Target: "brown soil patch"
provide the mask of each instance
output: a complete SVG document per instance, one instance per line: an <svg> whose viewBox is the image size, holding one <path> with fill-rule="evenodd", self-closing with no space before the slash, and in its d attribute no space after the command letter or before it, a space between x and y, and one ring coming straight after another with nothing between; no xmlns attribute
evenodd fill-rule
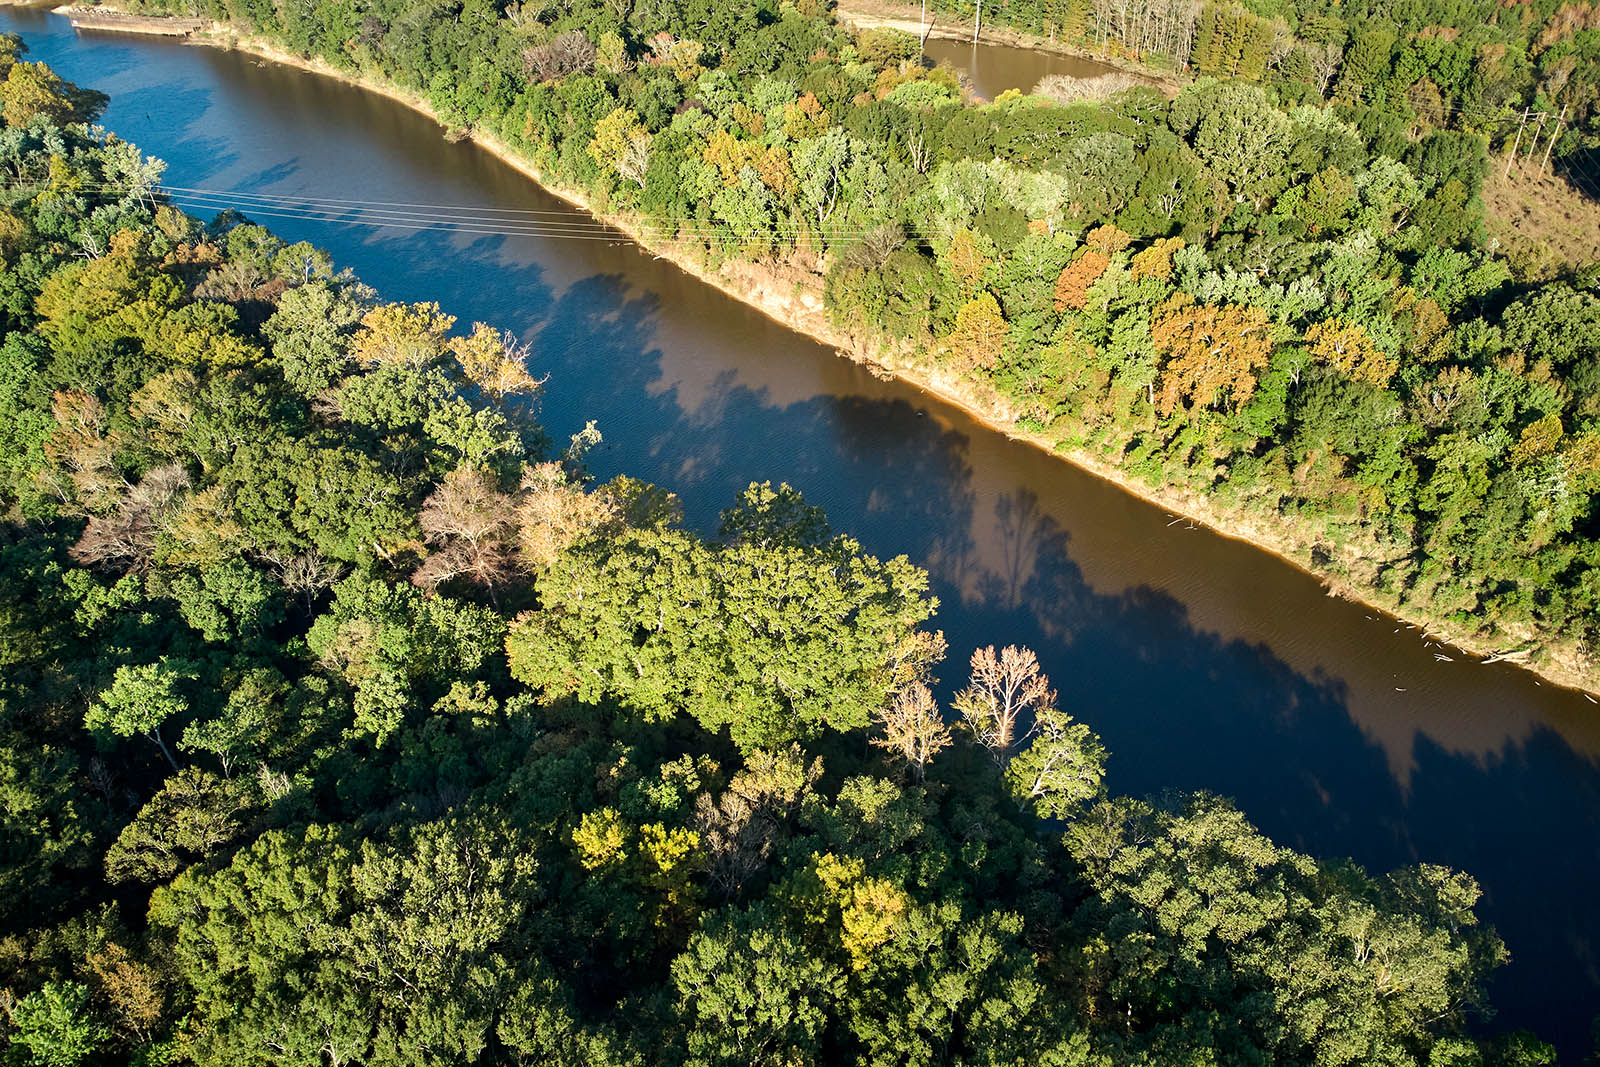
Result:
<svg viewBox="0 0 1600 1067"><path fill-rule="evenodd" d="M1505 245L1513 260L1522 259L1538 274L1538 268L1558 268L1564 265L1575 266L1600 260L1600 202L1553 173L1540 173L1537 165L1513 166L1507 178L1503 160L1493 160L1483 195L1488 209L1488 231Z"/></svg>

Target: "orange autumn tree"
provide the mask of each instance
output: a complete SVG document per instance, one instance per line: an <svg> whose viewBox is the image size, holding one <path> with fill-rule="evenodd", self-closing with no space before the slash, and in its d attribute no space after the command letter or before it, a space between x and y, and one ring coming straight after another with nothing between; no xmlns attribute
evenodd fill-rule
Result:
<svg viewBox="0 0 1600 1067"><path fill-rule="evenodd" d="M1337 320L1315 323L1305 334L1307 349L1315 359L1333 366L1350 378L1383 388L1398 370L1398 361L1378 347L1364 328L1358 324Z"/></svg>
<svg viewBox="0 0 1600 1067"><path fill-rule="evenodd" d="M1080 310L1086 308L1088 289L1103 276L1110 264L1110 256L1100 251L1090 249L1081 253L1064 268L1057 279L1054 292L1054 306L1059 313L1069 309Z"/></svg>
<svg viewBox="0 0 1600 1067"><path fill-rule="evenodd" d="M806 92L797 101L786 104L783 111L785 135L791 139L797 141L818 135L826 130L830 123L829 113L824 109L814 93Z"/></svg>
<svg viewBox="0 0 1600 1067"><path fill-rule="evenodd" d="M1170 415L1184 403L1194 406L1228 405L1235 411L1249 400L1257 385L1256 372L1267 365L1272 349L1267 313L1259 309L1241 305L1196 304L1188 294L1178 294L1159 306L1152 315L1151 334L1155 347L1165 358L1156 406L1163 415Z"/></svg>

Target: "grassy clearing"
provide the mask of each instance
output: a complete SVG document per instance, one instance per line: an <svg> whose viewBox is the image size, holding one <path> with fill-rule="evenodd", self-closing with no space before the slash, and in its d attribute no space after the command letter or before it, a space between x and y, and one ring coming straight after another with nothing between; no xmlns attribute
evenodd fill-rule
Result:
<svg viewBox="0 0 1600 1067"><path fill-rule="evenodd" d="M1554 173L1541 173L1536 166L1512 167L1508 177L1502 162L1493 166L1484 190L1490 233L1501 240L1513 258L1522 260L1534 275L1551 272L1563 266L1590 263L1600 260L1600 202Z"/></svg>

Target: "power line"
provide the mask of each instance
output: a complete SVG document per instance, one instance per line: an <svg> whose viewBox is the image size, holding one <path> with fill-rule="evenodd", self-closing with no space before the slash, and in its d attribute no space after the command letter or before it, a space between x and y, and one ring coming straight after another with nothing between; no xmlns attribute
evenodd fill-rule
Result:
<svg viewBox="0 0 1600 1067"><path fill-rule="evenodd" d="M452 232L468 234L627 241L629 236L607 223L580 214L578 210L542 212L549 218L525 219L506 217L523 209L488 208L466 205L417 205L415 209L390 209L387 202L296 196L159 185L148 190L181 207L210 210L237 209L265 217L387 228ZM777 225L756 230L741 230L732 224L689 222L676 223L637 218L630 223L656 237L724 237L728 236L775 237L820 236L834 243L855 243L867 239L878 227L809 226ZM84 183L69 191L130 193L128 185L115 183ZM934 232L913 226L901 228L916 236L926 236ZM14 184L4 187L17 192L30 186Z"/></svg>

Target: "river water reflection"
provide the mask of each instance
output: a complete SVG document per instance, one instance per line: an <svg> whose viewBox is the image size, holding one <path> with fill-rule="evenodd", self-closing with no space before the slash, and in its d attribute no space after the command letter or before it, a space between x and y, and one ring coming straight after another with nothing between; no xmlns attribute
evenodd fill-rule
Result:
<svg viewBox="0 0 1600 1067"><path fill-rule="evenodd" d="M944 676L952 684L974 645L1011 642L1033 645L1068 709L1098 730L1111 750L1110 785L1121 792L1204 788L1234 797L1273 838L1322 856L1348 855L1375 870L1420 860L1466 868L1485 885L1484 913L1508 941L1514 960L1496 982L1497 1027L1533 1026L1577 1060L1600 997L1600 707L1508 667L1439 661L1419 633L1365 608L1327 597L1316 580L1259 551L1180 521L1036 450L989 431L911 387L883 381L619 240L614 242L403 232L257 216L287 238L314 240L393 300L437 299L464 324L483 319L536 339L537 373L550 373L544 419L558 440L596 418L606 440L591 464L602 477L626 470L679 492L692 525L707 530L737 490L754 479L788 480L877 555L904 553L931 571L953 657ZM446 144L433 123L380 96L239 55L148 39L74 34L61 17L11 9L0 19L65 76L113 94L106 125L167 161L172 185L500 209L562 210L561 204L472 144Z"/></svg>

